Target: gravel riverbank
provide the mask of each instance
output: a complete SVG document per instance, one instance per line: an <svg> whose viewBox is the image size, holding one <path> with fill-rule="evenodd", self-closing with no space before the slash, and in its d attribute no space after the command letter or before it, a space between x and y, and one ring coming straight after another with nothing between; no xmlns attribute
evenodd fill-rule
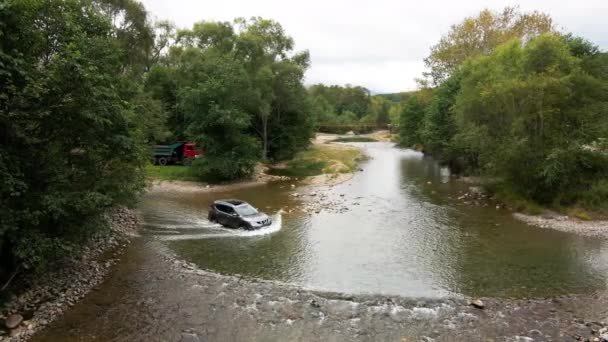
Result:
<svg viewBox="0 0 608 342"><path fill-rule="evenodd" d="M553 214L555 215L535 216L519 213L515 213L514 217L527 223L535 226L563 231L587 236L608 238L608 221L595 220L587 221L579 220L568 216Z"/></svg>
<svg viewBox="0 0 608 342"><path fill-rule="evenodd" d="M569 216L563 215L547 210L542 215L531 215L518 212L513 212L513 217L528 224L542 228L551 229L593 237L608 238L608 220L582 220ZM486 206L489 204L496 205L497 209L504 208L513 211L507 204L501 202L485 191L482 186L482 180L469 177L460 177L457 181L475 185L470 186L468 191L457 198L464 203L470 205L482 205Z"/></svg>
<svg viewBox="0 0 608 342"><path fill-rule="evenodd" d="M192 264L179 260L159 242L139 238L129 247L123 260L99 290L93 292L49 328L34 337L34 341L337 341L595 341L601 341L606 331L604 322L608 313L608 303L604 294L531 300L482 299L483 308L475 307L465 298L428 299L381 295L354 295L317 291L281 283L223 275L198 269Z"/></svg>
<svg viewBox="0 0 608 342"><path fill-rule="evenodd" d="M105 278L129 242L130 237L137 234L138 219L133 210L122 208L116 208L109 213L108 217L111 227L110 232L98 236L91 240L78 259L65 260L63 264L53 271L30 282L28 289L12 298L0 311L0 322L4 323L0 328L0 342L10 341L14 342L27 340L37 331L48 325L59 317L69 308L73 306L88 293L96 288Z"/></svg>

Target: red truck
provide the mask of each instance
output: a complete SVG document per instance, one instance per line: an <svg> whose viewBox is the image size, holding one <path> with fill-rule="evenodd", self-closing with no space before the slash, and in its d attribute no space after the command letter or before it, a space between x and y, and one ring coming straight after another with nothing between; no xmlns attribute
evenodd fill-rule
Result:
<svg viewBox="0 0 608 342"><path fill-rule="evenodd" d="M201 150L196 148L195 144L188 142L177 142L169 145L155 145L152 149L152 161L154 165L181 164L186 165L190 165L195 158L197 158L203 154Z"/></svg>

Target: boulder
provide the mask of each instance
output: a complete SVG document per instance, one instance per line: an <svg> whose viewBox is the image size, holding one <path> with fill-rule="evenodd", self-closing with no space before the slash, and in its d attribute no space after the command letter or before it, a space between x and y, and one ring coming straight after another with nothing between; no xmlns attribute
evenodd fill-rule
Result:
<svg viewBox="0 0 608 342"><path fill-rule="evenodd" d="M472 306L479 309L483 309L485 306L483 302L479 299L475 299L471 301L470 304Z"/></svg>
<svg viewBox="0 0 608 342"><path fill-rule="evenodd" d="M17 314L10 314L5 320L5 326L9 329L14 329L18 327L21 323L23 321L23 317L21 315Z"/></svg>

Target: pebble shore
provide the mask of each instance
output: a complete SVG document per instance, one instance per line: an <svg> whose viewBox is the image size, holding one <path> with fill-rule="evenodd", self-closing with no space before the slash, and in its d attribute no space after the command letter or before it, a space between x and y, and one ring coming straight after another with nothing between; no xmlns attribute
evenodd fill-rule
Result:
<svg viewBox="0 0 608 342"><path fill-rule="evenodd" d="M574 219L568 216L559 215L541 216L533 216L515 212L514 217L531 225L537 226L542 228L546 228L588 236L595 237L608 238L608 221L601 221L597 220L593 221L586 221Z"/></svg>
<svg viewBox="0 0 608 342"><path fill-rule="evenodd" d="M125 208L116 208L107 214L110 225L110 232L94 237L84 249L79 258L65 260L59 269L42 276L32 282L28 289L15 296L0 309L0 342L11 342L26 341L37 331L50 324L90 291L95 289L103 281L113 265L117 262L124 248L128 245L131 236L137 234L138 219L133 210Z"/></svg>

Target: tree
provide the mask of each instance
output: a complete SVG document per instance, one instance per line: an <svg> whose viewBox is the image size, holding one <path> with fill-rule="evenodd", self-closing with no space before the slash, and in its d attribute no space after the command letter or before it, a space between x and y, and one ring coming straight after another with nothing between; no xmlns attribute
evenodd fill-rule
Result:
<svg viewBox="0 0 608 342"><path fill-rule="evenodd" d="M460 89L461 75L457 73L451 76L436 89L433 97L424 115L423 125L421 128L421 138L425 151L441 159L445 154L449 152L450 141L456 133L456 129L453 114L453 107Z"/></svg>
<svg viewBox="0 0 608 342"><path fill-rule="evenodd" d="M367 89L360 86L353 86L349 85L343 86L334 85L328 86L321 84L316 84L308 88L308 93L311 98L313 103L320 103L322 108L322 113L317 114L319 121L319 125L328 127L333 126L351 126L356 125L360 122L367 124L375 124L376 118L376 112L370 114L370 108L372 99Z"/></svg>
<svg viewBox="0 0 608 342"><path fill-rule="evenodd" d="M149 79L156 93L166 99L170 107L173 100L171 89L174 85L170 84L176 79L169 70L180 70L186 66L175 62L186 48L195 48L207 54L240 61L247 75L250 96L247 102L242 103L241 110L251 116L249 130L258 135L261 143L260 156L262 160L288 157L307 146L313 132L313 125L309 117L310 105L303 87L304 72L309 64L308 52L293 53L293 40L284 31L279 23L257 17L249 20L240 18L235 20L235 26L226 22L200 22L195 24L192 29L179 31L177 38L178 46L172 49L166 68L154 71ZM178 130L187 114L175 108L169 118L170 125ZM187 86L187 82L178 81L177 87ZM287 140L285 132L290 132L291 136Z"/></svg>
<svg viewBox="0 0 608 342"><path fill-rule="evenodd" d="M371 103L369 107L369 111L367 115L362 118L362 121L366 119L367 124L375 126L382 127L386 125L390 122L389 111L392 105L384 98L375 96L371 98Z"/></svg>
<svg viewBox="0 0 608 342"><path fill-rule="evenodd" d="M599 197L608 195L608 191L604 185L608 176L608 156L598 147L608 134L608 119L605 114L608 109L608 82L586 72L581 66L582 59L573 54L571 47L558 35L545 34L532 39L524 44L518 39L505 44L488 56L469 61L462 68L461 89L456 101L455 116L458 131L453 140L455 147L469 159L463 161L471 169L503 180L504 184L521 196L543 204L562 205L571 205L583 200L586 194L594 188Z"/></svg>
<svg viewBox="0 0 608 342"><path fill-rule="evenodd" d="M517 7L507 7L501 12L495 12L485 9L476 18L468 17L462 23L452 26L450 32L442 37L438 43L432 47L430 55L424 60L426 65L430 70L424 75L432 79L436 86L450 76L466 59L489 54L498 46L515 38L527 41L540 34L554 31L553 22L549 15L539 12L521 13Z"/></svg>
<svg viewBox="0 0 608 342"><path fill-rule="evenodd" d="M177 33L175 25L168 21L159 21L154 23L153 30L154 42L153 47L149 50L148 54L146 69L149 72L153 65L157 64L168 52L171 46L174 45L177 38Z"/></svg>
<svg viewBox="0 0 608 342"><path fill-rule="evenodd" d="M271 105L272 111L271 115L273 119L270 122L268 129L269 137L268 146L268 154L277 160L284 160L292 157L299 151L309 146L315 123L315 116L311 115L312 104L303 85L304 69L300 62L294 64L293 59L275 64L273 88L274 99ZM302 56L302 60L308 63L308 56Z"/></svg>
<svg viewBox="0 0 608 342"><path fill-rule="evenodd" d="M135 77L141 77L149 67L148 60L154 47L154 30L148 19L148 14L143 4L135 0L94 0L94 2L104 15L110 19L113 27L112 33L118 46L117 54L121 60L123 72L130 73Z"/></svg>
<svg viewBox="0 0 608 342"><path fill-rule="evenodd" d="M283 127L275 121L287 123L292 120L285 120L287 115L301 116L308 103L304 100L306 93L302 91L303 85L304 71L308 68L309 62L308 52L297 53L292 57L287 56L293 52L293 39L287 35L279 23L258 17L247 20L240 18L235 21L239 29L235 47L237 56L242 59L249 74L257 94L252 110L255 116L254 127L261 139L262 147L262 160L266 160L269 156L276 157L279 149L271 145L279 139L284 133L281 128L287 129L290 125ZM283 157L290 156L298 150L307 146L312 134L312 125L305 124L306 120L295 120L293 124L302 123L297 129L290 132L296 135L292 141L295 145L290 147L286 146L281 153ZM280 128L271 131L271 126ZM288 95L281 99L279 95ZM295 107L300 104L300 108Z"/></svg>
<svg viewBox="0 0 608 342"><path fill-rule="evenodd" d="M0 247L2 254L0 268L22 265L32 268L43 267L64 255L75 253L83 241L103 225L102 214L114 204L131 202L144 185L143 172L145 153L128 114L129 108L115 84L124 82L122 51L109 18L93 3L74 0L11 1L0 6L0 22L2 26L0 89L0 178Z"/></svg>
<svg viewBox="0 0 608 342"><path fill-rule="evenodd" d="M424 116L424 107L419 101L417 96L411 96L405 104L400 115L399 138L399 142L401 146L411 147L421 143L420 134L420 130Z"/></svg>
<svg viewBox="0 0 608 342"><path fill-rule="evenodd" d="M240 178L249 175L258 159L259 144L254 137L248 134L251 123L251 117L244 109L254 96L247 73L238 59L227 55L216 55L214 51L189 48L181 56L185 68L178 71L180 80L185 83L178 92L177 102L180 110L185 113L188 124L187 132L206 153L204 158L197 159L193 166L198 175L204 180L227 180Z"/></svg>

